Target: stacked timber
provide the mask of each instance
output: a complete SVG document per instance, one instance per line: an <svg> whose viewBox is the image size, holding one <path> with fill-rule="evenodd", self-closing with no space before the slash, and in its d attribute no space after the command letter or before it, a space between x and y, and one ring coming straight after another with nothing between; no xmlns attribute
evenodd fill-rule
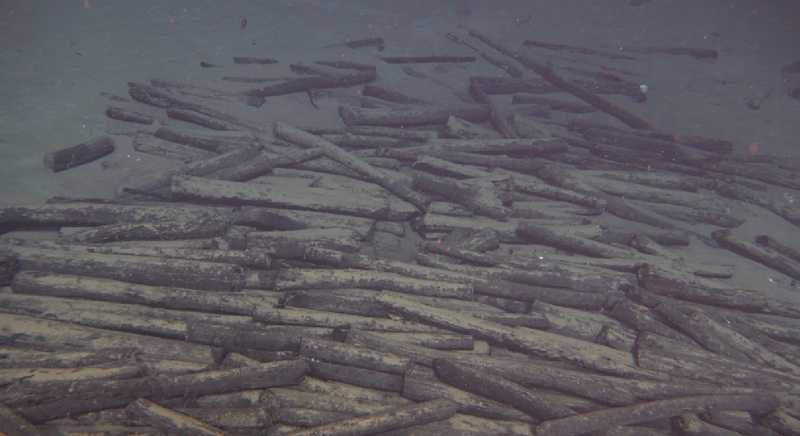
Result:
<svg viewBox="0 0 800 436"><path fill-rule="evenodd" d="M508 79L474 77L464 91L470 102L436 105L370 84L379 79L374 66L336 62L292 68L307 75L252 90L213 90L163 81L129 85L131 100L107 113L122 122L142 123L140 104L164 109L158 126L135 134L136 150L176 159L174 167L122 181L115 200L55 199L43 205L0 206L2 231L31 228L59 230L56 238L35 241L8 234L0 246L0 278L6 291L0 295L0 428L8 434L131 435L581 435L800 434L800 303L775 299L767 290L736 288L732 265L686 261L680 252L693 239L737 254L800 281L799 251L765 234L750 242L735 234L746 218L734 202L750 202L800 226L800 208L764 194L769 186L798 189L800 174L773 161L737 159L726 141L666 134L598 94L629 88L577 81L472 31L475 43L447 34L513 76ZM334 98L344 128L313 130L275 121L270 128L232 115L237 107L257 108L277 96L306 91L315 108ZM560 105L529 96L561 90L628 125L628 129L574 119L543 122L499 102L498 94L515 93L515 100L573 109L581 104ZM472 57L401 58L402 63L475 61ZM366 84L357 99L322 89L349 88ZM255 82L227 77L229 83Z"/></svg>

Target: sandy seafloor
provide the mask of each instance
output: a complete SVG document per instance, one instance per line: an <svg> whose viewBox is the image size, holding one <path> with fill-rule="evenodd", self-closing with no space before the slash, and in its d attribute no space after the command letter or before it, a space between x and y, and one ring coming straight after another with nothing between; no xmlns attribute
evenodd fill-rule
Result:
<svg viewBox="0 0 800 436"><path fill-rule="evenodd" d="M473 55L471 51L444 38L447 31L466 36L465 28L476 29L521 52L557 64L566 58L561 54L522 48L521 41L529 39L607 50L622 46L685 46L715 49L720 53L717 60L697 60L687 56L649 55L646 62L617 65L617 61L585 58L587 62L626 71L648 86L647 103L637 104L622 96L609 97L665 132L700 135L731 140L739 153L755 152L800 161L800 102L789 97L781 66L800 59L800 2L793 0L651 0L636 6L625 0L471 1L363 1L303 0L295 1L127 0L113 1L0 1L0 204L40 204L53 196L110 198L122 179L168 165L167 160L134 152L126 137L116 137L117 151L100 161L54 175L41 164L43 155L125 127L103 114L111 101L101 93L126 96L128 81L147 82L153 78L231 89L219 80L223 75L288 76L287 64L339 59L376 64L379 69L377 85L407 93L412 80L399 69L379 62L377 56L434 55ZM680 254L702 262L738 265L732 283L751 289L767 289L777 298L800 302L800 291L787 277L723 250L713 249L695 241ZM268 124L276 119L301 127L343 125L333 108L312 111L304 94L269 102L257 110L243 105L243 117ZM734 234L747 239L764 232L800 248L800 230L757 206L741 205L750 218ZM497 70L483 63L428 69L444 86L428 83L417 94L429 100L455 101L451 87L467 88L460 80L472 74L497 74ZM384 38L387 50L322 48L330 44L377 36ZM259 56L280 59L282 63L259 72L252 66L232 65L231 56ZM775 188L765 195L800 201L800 193ZM200 61L221 65L216 68L199 68ZM595 119L611 123L610 117L594 114ZM713 229L699 226L695 230L708 233ZM748 108L748 102L758 104L759 110Z"/></svg>

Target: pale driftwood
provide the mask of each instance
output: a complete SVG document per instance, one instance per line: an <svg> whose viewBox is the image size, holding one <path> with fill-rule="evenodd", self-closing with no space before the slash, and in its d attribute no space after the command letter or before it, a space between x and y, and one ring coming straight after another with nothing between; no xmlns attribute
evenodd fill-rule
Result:
<svg viewBox="0 0 800 436"><path fill-rule="evenodd" d="M767 247L733 236L730 231L717 230L712 232L712 236L721 246L742 256L760 263L774 270L782 273L796 280L800 280L800 262L790 258L777 251Z"/></svg>
<svg viewBox="0 0 800 436"><path fill-rule="evenodd" d="M636 369L631 355L611 348L550 333L529 329L515 329L475 318L468 319L455 312L423 305L406 298L381 294L377 299L402 314L461 332L468 332L483 338L542 357L576 363L584 367L611 374L640 377L648 374L643 372Z"/></svg>
<svg viewBox="0 0 800 436"><path fill-rule="evenodd" d="M35 271L21 271L15 276L12 288L16 294L32 294L106 301L121 303L132 303L178 310L191 310L221 314L242 315L251 316L256 306L277 304L278 298L265 293L245 292L226 294L171 287L149 286L107 279L84 277Z"/></svg>
<svg viewBox="0 0 800 436"><path fill-rule="evenodd" d="M121 197L127 194L126 190L145 191L153 191L169 186L174 176L183 175L204 176L225 168L240 164L258 156L262 147L258 145L250 145L206 159L138 176L132 176L122 181L117 187L117 196Z"/></svg>
<svg viewBox="0 0 800 436"><path fill-rule="evenodd" d="M313 337L303 337L299 353L301 357L354 367L363 368L372 370L397 374L402 374L406 372L412 363L411 359L400 357L387 353L383 353L373 350L333 341L328 341Z"/></svg>
<svg viewBox="0 0 800 436"><path fill-rule="evenodd" d="M211 436L230 436L232 433L227 432L184 414L159 405L152 401L143 398L139 398L130 404L126 409L136 421L158 428L166 432L180 436L198 435Z"/></svg>
<svg viewBox="0 0 800 436"><path fill-rule="evenodd" d="M149 285L182 287L193 289L213 291L238 291L244 287L244 277L242 268L237 265L207 262L121 255L66 252L17 246L9 248L18 258L20 269L111 279Z"/></svg>
<svg viewBox="0 0 800 436"><path fill-rule="evenodd" d="M490 375L446 359L438 359L433 362L437 377L446 383L464 390L499 401L503 401L535 418L543 420L562 418L576 414L570 408L545 396L538 395L535 391L526 389L514 383L497 376Z"/></svg>
<svg viewBox="0 0 800 436"><path fill-rule="evenodd" d="M384 188L412 204L422 211L426 209L429 202L427 198L404 185L397 177L378 169L322 138L293 127L277 122L274 127L276 136L302 145L311 148L320 148L327 157L339 163L365 177L370 181Z"/></svg>
<svg viewBox="0 0 800 436"><path fill-rule="evenodd" d="M725 395L688 397L657 401L587 413L545 422L535 427L535 435L540 436L550 435L569 436L603 429L618 425L625 425L657 419L677 416L684 413L698 413L710 410L745 410L757 414L767 413L777 408L780 403L776 396L769 394L759 395Z"/></svg>
<svg viewBox="0 0 800 436"><path fill-rule="evenodd" d="M364 417L350 419L321 426L289 433L292 436L343 436L355 434L372 434L405 428L446 419L454 415L458 407L452 400L438 399L425 402L398 407Z"/></svg>
<svg viewBox="0 0 800 436"><path fill-rule="evenodd" d="M329 190L295 186L286 186L274 187L270 185L214 180L189 176L177 176L172 179L171 193L177 197L217 204L240 206L245 205L278 208L297 209L320 212L326 212L380 219L406 219L416 213L410 206L405 208L387 200L353 192L338 192Z"/></svg>

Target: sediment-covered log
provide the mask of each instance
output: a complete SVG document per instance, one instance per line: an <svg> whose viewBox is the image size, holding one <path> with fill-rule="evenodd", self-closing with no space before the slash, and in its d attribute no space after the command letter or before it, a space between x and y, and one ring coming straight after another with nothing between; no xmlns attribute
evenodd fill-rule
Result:
<svg viewBox="0 0 800 436"><path fill-rule="evenodd" d="M776 396L769 394L759 395L728 395L688 397L657 401L630 406L609 409L572 416L542 423L535 428L536 436L555 435L563 436L576 435L592 431L600 430L618 425L624 425L664 418L678 416L684 413L698 413L712 410L716 411L731 410L744 410L756 414L763 414L776 409L780 403Z"/></svg>
<svg viewBox="0 0 800 436"><path fill-rule="evenodd" d="M43 160L44 166L55 172L63 171L101 158L113 152L115 148L114 140L109 136L102 136L102 137L86 142L64 149L49 153L44 156Z"/></svg>

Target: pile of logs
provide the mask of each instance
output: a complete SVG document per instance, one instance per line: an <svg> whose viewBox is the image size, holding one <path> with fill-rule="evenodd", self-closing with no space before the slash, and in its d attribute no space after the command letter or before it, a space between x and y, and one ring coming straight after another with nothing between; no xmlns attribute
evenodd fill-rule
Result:
<svg viewBox="0 0 800 436"><path fill-rule="evenodd" d="M1 231L30 228L59 229L58 239L39 241L7 236L0 247L0 280L8 291L0 295L1 354L0 427L8 435L537 435L800 434L800 304L775 299L766 290L737 288L725 280L735 275L731 265L686 262L680 252L692 239L761 263L800 281L800 254L768 234L751 241L737 237L734 229L748 218L737 214L736 201L754 204L800 226L800 208L765 194L771 184L789 192L800 187L800 173L774 159L740 159L727 141L665 134L599 94L622 93L642 102L640 88L618 79L573 79L471 31L474 41L447 36L505 71L511 78L472 77L462 104L436 105L370 84L378 78L375 66L336 62L294 67L299 76L253 89L224 91L160 81L128 84L132 100L120 98L107 116L129 123L160 126L135 132L135 149L177 160L174 167L123 181L116 200L54 198L45 205L0 206ZM304 130L281 122L263 126L233 115L238 107L254 110L278 96L305 91L314 107L336 99L345 128ZM630 127L625 129L552 115L601 110ZM462 57L386 58L393 64L475 61ZM107 147L84 147L48 161L88 162L75 153ZM141 115L142 103L164 109L164 118ZM537 95L565 91L584 103ZM324 89L359 87L357 98ZM226 76L225 83L253 83L258 79ZM501 104L499 94L514 94L514 104ZM249 59L248 63L269 65L274 59Z"/></svg>

